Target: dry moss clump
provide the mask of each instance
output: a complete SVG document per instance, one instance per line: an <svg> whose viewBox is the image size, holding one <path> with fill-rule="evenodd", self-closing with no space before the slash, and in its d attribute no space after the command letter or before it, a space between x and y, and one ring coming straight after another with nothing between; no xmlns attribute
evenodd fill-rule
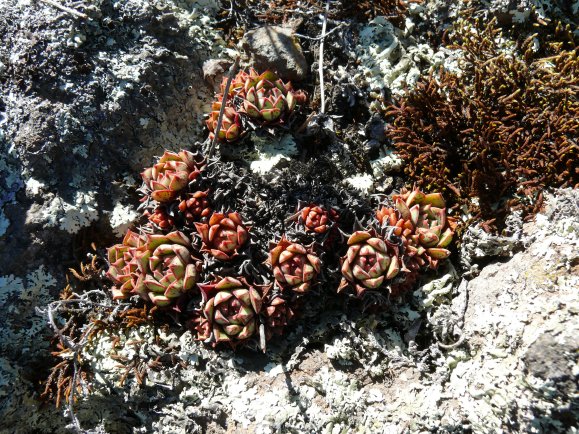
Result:
<svg viewBox="0 0 579 434"><path fill-rule="evenodd" d="M542 199L542 190L548 187L577 187L579 182L578 147L577 140L579 129L579 62L577 48L568 41L543 43L534 35L511 47L506 45L494 20L485 27L479 22L460 21L450 37L451 46L464 52L460 73L441 71L421 80L415 89L410 91L387 110L390 122L385 130L398 153L406 161L405 173L423 189L441 191L452 203L466 206L474 218L485 220L485 229L501 230L507 213L520 209L528 216L539 210Z"/></svg>
<svg viewBox="0 0 579 434"><path fill-rule="evenodd" d="M72 269L67 277L67 284L60 294L60 299L51 303L42 310L54 332L52 343L53 350L50 370L40 395L41 399L48 401L54 401L57 407L64 403L68 405L73 423L78 424L73 408L78 399L90 392L90 381L92 374L89 364L82 356L83 350L100 332L114 330L120 332L149 322L153 318L147 306L137 307L119 304L113 304L107 292L101 290L103 284L104 260L96 255L92 255L92 259L88 264L80 263L80 271ZM134 370L132 366L125 366L125 377ZM135 368L135 374L138 378L139 373Z"/></svg>

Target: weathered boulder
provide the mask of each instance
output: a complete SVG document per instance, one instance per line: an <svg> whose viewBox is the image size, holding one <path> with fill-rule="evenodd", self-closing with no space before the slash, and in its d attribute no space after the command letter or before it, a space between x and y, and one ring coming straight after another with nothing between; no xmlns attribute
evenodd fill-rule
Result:
<svg viewBox="0 0 579 434"><path fill-rule="evenodd" d="M300 81L305 79L308 73L308 64L297 39L294 34L293 29L279 26L265 26L250 31L245 34L242 46L249 55L255 67L260 70L270 69L277 72L280 76L293 81Z"/></svg>

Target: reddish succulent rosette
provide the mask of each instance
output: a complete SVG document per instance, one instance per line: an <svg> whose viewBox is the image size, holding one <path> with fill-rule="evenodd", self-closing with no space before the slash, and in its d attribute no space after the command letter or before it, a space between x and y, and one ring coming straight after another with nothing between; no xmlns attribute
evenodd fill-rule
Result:
<svg viewBox="0 0 579 434"><path fill-rule="evenodd" d="M198 284L203 299L202 304L201 316L197 321L196 330L198 339L215 345L222 342L235 346L257 335L259 327L259 315L262 309L262 297L259 291L242 278L225 277L209 284Z"/></svg>
<svg viewBox="0 0 579 434"><path fill-rule="evenodd" d="M264 302L263 313L265 320L265 328L266 340L270 340L273 335L282 335L286 328L294 318L295 314L293 309L289 302L280 296L278 295Z"/></svg>
<svg viewBox="0 0 579 434"><path fill-rule="evenodd" d="M187 194L189 195L179 203L178 208L187 223L193 223L207 217L211 214L211 209L209 203L208 196L209 190Z"/></svg>
<svg viewBox="0 0 579 434"><path fill-rule="evenodd" d="M184 189L190 182L200 175L201 171L205 164L205 161L197 155L185 150L178 153L167 151L164 154L154 166L146 169L141 174L142 178L149 193L151 198L157 202L166 203L171 202L176 199L180 191Z"/></svg>
<svg viewBox="0 0 579 434"><path fill-rule="evenodd" d="M240 115L234 107L227 106L224 110L220 129L217 134L217 138L222 141L232 142L236 140L240 137L242 130ZM206 124L210 132L210 139L213 140L217 127L220 111L222 106L221 97L220 100L213 103L211 112L206 122Z"/></svg>
<svg viewBox="0 0 579 434"><path fill-rule="evenodd" d="M244 87L245 93L245 99L243 103L244 110L252 119L268 122L272 122L278 120L283 114L290 113L294 110L297 101L291 89L291 85L285 85L276 74L270 71L267 71L256 77L250 77L246 82Z"/></svg>
<svg viewBox="0 0 579 434"><path fill-rule="evenodd" d="M294 91L290 82L285 83L274 73L268 70L259 75L255 69L250 68L249 72L241 71L234 77L231 83L222 118L221 128L217 131L219 114L223 104L223 97L228 79L224 77L221 87L221 93L217 95L217 99L213 104L209 115L206 124L210 132L210 139L217 135L218 140L232 142L240 138L243 134L243 124L240 114L261 125L282 123L295 110L296 104L305 103L306 95L300 91ZM241 104L237 104L239 100Z"/></svg>
<svg viewBox="0 0 579 434"><path fill-rule="evenodd" d="M298 243L292 242L283 237L270 251L268 261L272 268L276 284L283 290L290 290L299 294L307 293L315 281L316 276L321 272L321 261L314 252L312 246L306 247Z"/></svg>
<svg viewBox="0 0 579 434"><path fill-rule="evenodd" d="M159 206L151 213L148 211L144 212L150 222L160 229L165 231L170 230L174 227L175 223L173 218L167 211L166 206Z"/></svg>
<svg viewBox="0 0 579 434"><path fill-rule="evenodd" d="M429 268L436 269L440 261L448 257L451 253L446 247L452 242L456 220L447 216L444 199L440 193L425 194L417 188L411 191L404 190L398 195L392 197L396 204L396 208L381 207L376 213L377 220L384 227L389 227L392 235L400 237L405 259L403 263L404 271L414 271L427 264Z"/></svg>
<svg viewBox="0 0 579 434"><path fill-rule="evenodd" d="M217 259L224 261L228 261L237 255L239 249L247 243L249 236L248 230L237 212L231 212L227 214L221 213L213 213L210 218L208 223L195 223L195 226L203 242L203 250L209 253Z"/></svg>
<svg viewBox="0 0 579 434"><path fill-rule="evenodd" d="M400 262L396 249L389 245L372 230L368 231L358 231L353 233L348 240L348 249L346 254L341 260L341 270L343 278L337 292L340 292L348 286L353 286L357 296L361 296L368 290L375 290L381 287L386 280L393 279L398 273L400 269Z"/></svg>
<svg viewBox="0 0 579 434"><path fill-rule="evenodd" d="M147 236L147 249L149 250L148 265L141 285L135 289L143 298L148 299L154 304L161 307L173 304L180 296L193 290L198 280L199 260L193 256L191 241L183 233L177 231L164 235L156 234Z"/></svg>
<svg viewBox="0 0 579 434"><path fill-rule="evenodd" d="M338 213L333 209L327 210L323 207L318 205L311 205L303 208L298 215L298 221L304 225L306 231L322 234L326 233L338 219L339 217Z"/></svg>
<svg viewBox="0 0 579 434"><path fill-rule="evenodd" d="M113 299L118 300L126 299L134 294L134 289L140 285L139 279L142 275L143 261L146 263L148 259L148 251L146 245L146 237L128 230L122 242L107 249L107 257L109 265L106 275L113 283L112 292Z"/></svg>

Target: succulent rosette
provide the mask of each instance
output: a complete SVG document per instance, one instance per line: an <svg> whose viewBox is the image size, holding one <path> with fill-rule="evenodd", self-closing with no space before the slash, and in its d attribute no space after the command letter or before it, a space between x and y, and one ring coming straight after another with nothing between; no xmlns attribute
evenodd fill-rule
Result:
<svg viewBox="0 0 579 434"><path fill-rule="evenodd" d="M107 257L109 265L106 275L114 284L112 288L112 295L115 300L125 299L134 294L135 289L140 286L142 279L142 275L143 263L147 262L149 254L146 245L146 237L128 230L122 242L107 249Z"/></svg>
<svg viewBox="0 0 579 434"><path fill-rule="evenodd" d="M170 230L174 227L175 223L174 219L167 211L166 206L159 206L154 209L153 213L146 211L145 214L150 222L160 229L164 231Z"/></svg>
<svg viewBox="0 0 579 434"><path fill-rule="evenodd" d="M148 299L156 305L161 307L171 305L182 295L193 290L198 279L199 260L192 255L191 248L191 240L178 230L165 235L155 234L147 236L147 248L150 253L146 271L141 285L135 289L143 298Z"/></svg>
<svg viewBox="0 0 579 434"><path fill-rule="evenodd" d="M295 314L293 309L289 302L278 295L277 295L264 302L263 313L265 320L265 328L266 340L270 340L273 335L281 335L294 318Z"/></svg>
<svg viewBox="0 0 579 434"><path fill-rule="evenodd" d="M307 232L314 232L318 234L323 234L327 232L338 219L339 217L338 213L333 209L328 210L321 206L317 205L309 205L311 206L306 206L301 209L296 216L299 223L303 224Z"/></svg>
<svg viewBox="0 0 579 434"><path fill-rule="evenodd" d="M234 107L230 106L226 106L223 113L221 126L217 134L217 139L224 141L232 142L236 140L240 137L242 130L240 115ZM206 124L210 132L210 139L213 140L217 127L219 115L222 106L221 97L220 101L214 102L212 106L212 110L206 122Z"/></svg>
<svg viewBox="0 0 579 434"><path fill-rule="evenodd" d="M247 243L249 236L248 229L242 221L241 216L236 212L231 212L227 214L223 213L213 213L209 219L209 223L195 223L196 228L203 242L203 250L209 253L218 260L228 261L234 258L237 254L239 249Z"/></svg>
<svg viewBox="0 0 579 434"><path fill-rule="evenodd" d="M292 242L283 237L270 251L268 261L272 268L276 284L283 290L290 290L296 293L301 294L308 292L315 281L316 276L321 272L321 262L317 255L313 252L313 246L306 247L300 244Z"/></svg>
<svg viewBox="0 0 579 434"><path fill-rule="evenodd" d="M224 77L221 87L221 93L217 95L217 99L212 105L206 124L210 132L210 139L214 139L215 134L220 141L232 142L240 138L243 134L244 125L247 128L247 123L242 121L242 114L261 126L266 124L270 125L283 122L294 110L297 104L305 102L306 96L302 91L294 91L290 82L285 83L274 73L268 70L259 75L255 69L250 68L249 72L241 71L234 77L229 88L219 132L217 130L219 115L222 107L228 79Z"/></svg>
<svg viewBox="0 0 579 434"><path fill-rule="evenodd" d="M180 191L184 189L190 182L199 176L206 162L198 155L182 149L178 154L167 150L155 165L144 170L141 174L148 192L150 192L150 197L154 200L161 203L167 203L176 199Z"/></svg>
<svg viewBox="0 0 579 434"><path fill-rule="evenodd" d="M259 76L255 71L250 71L249 77L246 79L243 90L244 97L243 106L244 111L250 117L255 120L269 123L277 121L294 111L297 102L303 98L301 94L296 96L290 83L285 83L274 73L270 71L266 71Z"/></svg>
<svg viewBox="0 0 579 434"><path fill-rule="evenodd" d="M179 203L178 208L187 223L193 223L207 217L211 214L211 210L208 197L209 190L204 191L198 191L189 194Z"/></svg>
<svg viewBox="0 0 579 434"><path fill-rule="evenodd" d="M226 342L235 347L237 345L257 335L259 328L259 315L262 309L262 297L259 291L242 278L225 277L208 284L198 284L202 297L202 308L201 315L196 324L197 339L210 343L216 344Z"/></svg>
<svg viewBox="0 0 579 434"><path fill-rule="evenodd" d="M400 270L400 263L396 247L389 245L372 230L367 231L357 231L352 234L347 241L348 249L346 254L341 260L341 270L343 278L337 292L340 292L349 285L355 288L357 296L361 296L368 290L375 290L381 287L385 281L395 278Z"/></svg>
<svg viewBox="0 0 579 434"><path fill-rule="evenodd" d="M433 269L437 268L439 261L448 257L451 253L446 247L451 243L456 225L455 219L446 215L446 209L444 199L440 193L425 194L417 188L411 191L404 190L399 194L392 197L395 202L396 208L383 207L377 211L376 216L382 227L391 227L391 234L401 238L405 257L410 258L402 264L411 271L426 264Z"/></svg>

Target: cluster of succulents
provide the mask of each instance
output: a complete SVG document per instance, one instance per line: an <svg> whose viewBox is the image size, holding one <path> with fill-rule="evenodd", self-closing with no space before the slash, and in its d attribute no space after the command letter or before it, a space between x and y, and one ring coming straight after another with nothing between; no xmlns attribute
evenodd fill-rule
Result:
<svg viewBox="0 0 579 434"><path fill-rule="evenodd" d="M208 199L209 191L195 190L196 183L205 169L206 163L204 157L186 150L176 153L167 150L156 164L144 170L141 174L143 181L143 201L145 208L145 214L154 228L163 231L170 231L182 223L191 225L208 217L211 213L211 207Z"/></svg>
<svg viewBox="0 0 579 434"><path fill-rule="evenodd" d="M114 299L126 299L135 294L160 307L167 306L173 303L182 295L193 289L198 277L199 261L192 253L191 241L183 233L176 231L166 234L155 234L139 235L129 230L121 243L108 248L108 259L110 266L106 275L113 281L112 294Z"/></svg>
<svg viewBox="0 0 579 434"><path fill-rule="evenodd" d="M290 218L302 225L307 232L314 232L318 234L325 234L330 230L339 219L339 213L333 208L327 209L319 205L311 204L301 208L298 212Z"/></svg>
<svg viewBox="0 0 579 434"><path fill-rule="evenodd" d="M225 97L227 78L223 79L221 86L221 93L217 95L207 119L206 124L210 132L210 140L216 135L220 141L233 142L243 136L244 132L254 128L284 123L294 111L296 104L305 102L306 97L303 92L294 90L290 82L284 83L274 72L266 71L259 75L255 69L250 68L249 72L241 71L234 77ZM219 116L225 99L225 103L220 127L218 132Z"/></svg>
<svg viewBox="0 0 579 434"><path fill-rule="evenodd" d="M185 316L196 339L214 346L225 343L233 347L252 342L262 348L274 336L284 334L301 314L308 297L320 297L324 288L340 281L337 291L332 288L331 295L352 287L356 297L363 298L367 291L382 293L392 299L411 287L423 270L436 268L451 253L447 248L453 238L456 221L447 215L446 206L440 193L425 194L417 188L410 191L404 189L392 197L394 207L380 207L366 230L354 230L352 219L346 228L341 213L352 214L347 210L312 202L299 203L296 212L286 218L283 231L267 234L270 243L263 241L263 228L256 228L262 237L252 235L254 229L239 211L230 208L233 202L223 202L223 191L219 180L222 173L218 164L209 165L202 155L184 150L177 152L166 151L155 164L141 172L143 181L141 207L148 222L137 232L129 230L122 242L109 248L107 276L113 284L111 290L113 300L128 300L134 296L155 307L153 311L171 310ZM242 124L271 125L284 122L303 96L270 72L259 74L253 69L238 73L228 90L227 105L218 138L231 141L241 136ZM215 132L224 95L220 95L208 122L209 129ZM222 93L227 90L223 82Z"/></svg>
<svg viewBox="0 0 579 434"><path fill-rule="evenodd" d="M348 251L341 261L341 271L343 276L338 292L347 287L353 287L357 296L362 296L367 290L378 291L383 290L393 297L397 296L414 283L420 272L427 268L436 269L441 261L450 256L450 251L446 249L452 241L457 221L446 214L446 206L441 193L424 194L418 187L410 191L405 189L391 197L396 207L382 207L376 211L376 219L380 228L354 232L347 241Z"/></svg>
<svg viewBox="0 0 579 434"><path fill-rule="evenodd" d="M282 334L295 316L296 301L309 291L321 270L321 262L315 252L313 245L305 246L282 237L279 242L272 245L269 255L270 284L259 284L253 279L236 270L240 263L248 259L247 252L251 245L250 228L238 211L218 212L212 209L211 189L200 189L206 168L205 159L186 150L176 153L167 151L153 166L143 171L142 206L148 222L139 233L129 230L122 242L108 249L108 270L106 274L113 284L111 289L113 300L126 300L136 296L156 307L180 311L193 300L197 302L197 307L188 311L191 328L198 339L214 345L227 341L232 346L253 341L262 344L273 336ZM330 227L322 208L314 207L323 218L315 219L319 227Z"/></svg>
<svg viewBox="0 0 579 434"><path fill-rule="evenodd" d="M122 242L108 249L109 268L106 274L112 282L112 297L117 300L126 300L135 295L159 309L171 309L187 316L187 322L197 339L214 346L225 343L233 347L252 342L262 347L274 336L284 334L300 314L308 297L315 297L331 280L326 275L339 272L335 265L325 264L325 254L340 261L342 279L337 292L352 286L357 297L363 297L367 291L379 291L394 297L413 284L419 273L428 268L435 269L450 253L446 248L452 240L455 223L454 219L446 215L445 203L440 193L424 194L419 189L403 190L392 198L395 206L378 208L373 228L353 232L346 241L342 234L341 210L314 203L301 204L285 221L290 224L283 233L271 234L269 246L251 239L253 228L238 211L219 212L212 210L212 188L200 189L201 185L211 185L204 158L186 151L176 153L166 152L155 165L143 172L143 205L148 222L139 233L129 230ZM247 267L260 268L259 277L245 271ZM345 254L339 260L338 251Z"/></svg>

